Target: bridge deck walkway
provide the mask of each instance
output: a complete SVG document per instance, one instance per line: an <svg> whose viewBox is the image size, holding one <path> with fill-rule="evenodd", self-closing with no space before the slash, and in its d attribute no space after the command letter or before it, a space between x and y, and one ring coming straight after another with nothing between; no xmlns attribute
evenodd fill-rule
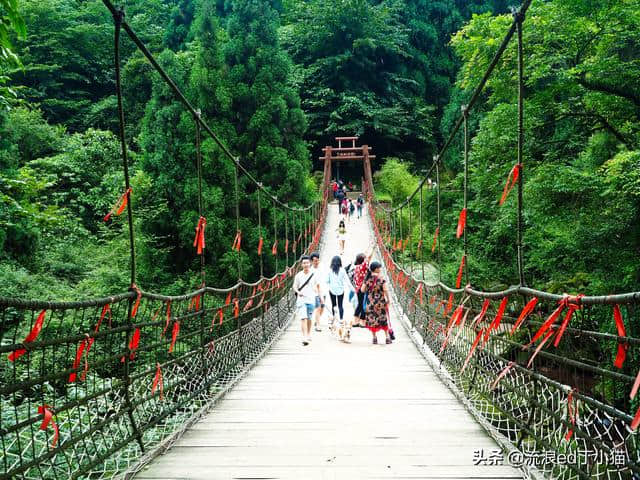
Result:
<svg viewBox="0 0 640 480"><path fill-rule="evenodd" d="M442 384L394 317L397 340L391 345L373 345L368 330L354 328L351 344L341 343L329 333L325 321L322 333L314 332L311 345L302 346L298 320L294 320L273 348L237 386L230 391L211 413L187 431L171 450L157 458L135 477L141 479L294 479L298 480L383 478L442 479L522 479L521 472L507 465L489 466L474 466L474 451L484 449L484 456L499 448L447 388ZM365 250L372 237L367 219L354 219L347 225L348 235L343 263L350 263L357 252ZM338 220L337 207L330 204L322 260L326 266L338 250L335 235ZM347 307L346 316L351 315L352 309Z"/></svg>

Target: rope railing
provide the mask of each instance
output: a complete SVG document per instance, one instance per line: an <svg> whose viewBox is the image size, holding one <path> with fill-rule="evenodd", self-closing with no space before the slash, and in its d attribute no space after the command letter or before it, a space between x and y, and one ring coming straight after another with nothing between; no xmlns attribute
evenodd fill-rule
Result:
<svg viewBox="0 0 640 480"><path fill-rule="evenodd" d="M305 206L294 206L280 200L258 181L229 150L173 81L124 19L124 12L107 0L102 0L114 18L114 54L120 140L125 192L106 220L127 210L130 247L131 286L129 291L102 298L65 302L0 297L0 479L36 479L109 478L132 474L171 443L208 410L260 358L288 324L293 305L290 288L302 254L316 250L322 237L328 199L324 189L320 199ZM199 221L195 226L194 254L200 257L198 288L182 295L169 296L142 290L136 283L136 263L133 194L130 184L120 72L120 36L123 29L194 119ZM210 287L205 280L206 216L203 206L202 132L211 137L234 167L236 237L231 248L237 252L237 284L227 288ZM257 248L260 276L254 283L243 280L239 253L247 247L241 231L239 176L247 178L257 201L256 221L259 239ZM267 239L268 226L264 225L263 199L273 208L273 239ZM266 255L273 256L276 274L266 277L264 265ZM270 249L265 249L267 240L273 240ZM283 216L285 227L278 223Z"/></svg>
<svg viewBox="0 0 640 480"><path fill-rule="evenodd" d="M435 367L437 372L471 410L476 419L497 437L505 448L517 454L509 459L529 473L556 479L640 479L640 396L636 396L640 385L640 338L635 336L640 300L640 292L596 296L556 294L527 286L524 279L523 230L523 156L524 128L522 25L531 2L526 0L513 14L513 22L482 78L426 174L406 200L390 208L376 201L373 184L366 187L372 224L378 246L402 313L407 317L412 337ZM469 115L514 35L517 40L518 100L518 127L517 158L500 201L500 206L511 189L517 187L517 225L515 237L518 284L499 291L471 287L467 245L467 214L473 222L473 212L467 212L467 195L469 182ZM462 128L464 173L461 210L457 212L456 250L462 250L455 286L448 285L442 279L441 210L441 160ZM424 189L435 172L435 224L432 242L423 238ZM437 281L428 281L425 276L425 249L430 249L437 266ZM412 225L414 221L419 231L415 250ZM403 218L408 211L409 231L403 231ZM617 334L599 331L615 324ZM418 260L420 266L417 270L413 261L407 266L406 258ZM415 221L412 216L416 209L419 213Z"/></svg>

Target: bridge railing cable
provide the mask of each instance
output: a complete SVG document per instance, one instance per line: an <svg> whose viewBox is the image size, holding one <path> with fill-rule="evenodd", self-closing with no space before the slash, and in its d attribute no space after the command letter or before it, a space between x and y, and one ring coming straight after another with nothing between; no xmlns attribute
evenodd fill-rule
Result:
<svg viewBox="0 0 640 480"><path fill-rule="evenodd" d="M425 175L407 199L390 208L376 201L373 184L366 187L373 229L395 293L416 342L427 351L442 379L458 393L478 420L492 432L505 448L516 451L515 464L533 474L555 479L640 479L640 394L640 340L636 326L639 320L640 291L610 295L563 295L526 286L524 273L523 230L524 54L522 28L531 1L526 1L513 14L513 21L481 79ZM513 188L517 188L515 233L517 284L498 291L472 287L467 245L467 221L473 222L473 211L468 212L469 158L469 115L514 36L517 42L517 160L511 171L500 204ZM444 282L442 264L443 250L452 244L442 245L441 198L441 161L460 132L463 136L463 178L462 209L457 211L456 250L461 251L455 285ZM423 239L424 215L423 194L425 189L435 190L435 229L431 238ZM437 280L429 281L425 275L425 263L432 257L437 265ZM417 239L412 230L412 211L418 210ZM410 226L408 232L402 226L406 215ZM609 333L610 325L615 325L615 333ZM429 180L435 175L435 185Z"/></svg>
<svg viewBox="0 0 640 480"><path fill-rule="evenodd" d="M328 198L323 190L321 198L305 206L290 205L273 195L267 186L258 181L215 133L127 23L123 10L104 0L114 19L114 52L119 131L124 179L124 193L106 220L127 211L130 248L130 291L96 299L62 302L0 297L0 479L37 479L108 478L132 474L155 455L168 447L248 370L285 328L292 311L291 285L302 254L317 249L322 236ZM137 283L133 202L135 198L130 185L120 69L120 35L124 30L192 117L195 124L196 174L198 178L198 221L195 227L194 254L200 257L199 286L186 294L169 296L143 290ZM234 167L236 237L232 246L237 258L237 283L225 289L209 285L205 278L206 220L203 198L202 132L211 137ZM261 276L254 282L243 280L240 252L247 248L247 238L242 239L238 177L245 176L257 202L258 243L257 252ZM273 235L271 247L265 251L266 232L262 200L273 208ZM276 272L265 277L264 259L271 254Z"/></svg>

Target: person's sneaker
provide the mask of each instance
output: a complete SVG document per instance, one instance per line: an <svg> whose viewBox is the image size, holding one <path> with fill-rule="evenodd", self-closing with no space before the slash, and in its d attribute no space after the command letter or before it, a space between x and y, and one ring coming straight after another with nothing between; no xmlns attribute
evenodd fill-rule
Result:
<svg viewBox="0 0 640 480"><path fill-rule="evenodd" d="M350 343L351 342L350 337L350 330L347 330L345 334L344 342L346 343Z"/></svg>
<svg viewBox="0 0 640 480"><path fill-rule="evenodd" d="M310 343L306 340L303 340L302 342L303 346L306 346Z"/></svg>
<svg viewBox="0 0 640 480"><path fill-rule="evenodd" d="M322 328L318 326L315 326L315 331L317 332L321 332L322 330Z"/></svg>

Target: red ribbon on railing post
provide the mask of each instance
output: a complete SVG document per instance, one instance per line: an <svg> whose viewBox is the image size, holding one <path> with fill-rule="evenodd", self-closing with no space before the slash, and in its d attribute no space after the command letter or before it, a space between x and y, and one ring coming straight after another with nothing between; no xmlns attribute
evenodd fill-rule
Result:
<svg viewBox="0 0 640 480"><path fill-rule="evenodd" d="M521 325L528 316L534 309L538 301L538 297L533 297L524 307L519 316L516 322L510 331L510 335L513 335L515 332Z"/></svg>
<svg viewBox="0 0 640 480"><path fill-rule="evenodd" d="M136 299L131 311L131 318L133 318L136 316L140 303L142 294L138 287L134 284L132 284L131 289L133 289L136 293Z"/></svg>
<svg viewBox="0 0 640 480"><path fill-rule="evenodd" d="M472 324L472 328L475 328L476 325L481 322L484 317L485 316L489 306L490 306L490 301L488 298L483 301L483 304L480 313L475 317L474 318Z"/></svg>
<svg viewBox="0 0 640 480"><path fill-rule="evenodd" d="M129 348L130 354L128 359L133 360L135 356L135 352L137 349L139 345L140 337L140 329L138 326L134 331L133 335L129 342ZM124 356L122 357L121 358L121 362L125 362L125 356Z"/></svg>
<svg viewBox="0 0 640 480"><path fill-rule="evenodd" d="M152 385L151 393L153 397L159 386L160 400L163 400L163 378L160 363L157 363L156 367L157 366L155 374Z"/></svg>
<svg viewBox="0 0 640 480"><path fill-rule="evenodd" d="M200 217L195 230L195 236L193 246L197 248L197 254L200 255L202 254L205 247L205 238L206 218L202 216Z"/></svg>
<svg viewBox="0 0 640 480"><path fill-rule="evenodd" d="M467 208L463 208L460 213L457 228L456 234L456 238L460 238L462 235L464 231L466 223L467 212Z"/></svg>
<svg viewBox="0 0 640 480"><path fill-rule="evenodd" d="M23 344L30 343L36 340L40 333L43 327L43 323L46 315L46 310L42 310L39 314L31 330L22 342ZM21 348L15 350L8 355L8 360L13 362L19 358L26 353L26 349Z"/></svg>
<svg viewBox="0 0 640 480"><path fill-rule="evenodd" d="M573 427L569 429L564 438L568 441L570 440L573 434L573 429L575 428L575 424L577 411L577 402L574 398L574 392L578 389L574 388L569 391L567 398L567 412L569 420Z"/></svg>
<svg viewBox="0 0 640 480"><path fill-rule="evenodd" d="M172 340L169 349L169 353L172 353L174 349L175 345L180 329L180 321L176 320L173 326L172 331Z"/></svg>
<svg viewBox="0 0 640 480"><path fill-rule="evenodd" d="M59 437L59 429L56 423L53 419L53 414L49 405L45 404L38 407L38 414L43 415L43 420L40 426L40 430L46 430L50 423L54 432L53 441L52 439L51 448L55 448Z"/></svg>
<svg viewBox="0 0 640 480"><path fill-rule="evenodd" d="M613 305L614 320L616 325L617 331L618 336L622 337L626 337L626 332L621 312L618 304ZM629 344L625 342L619 342L617 348L617 352L616 357L614 362L614 366L618 368L622 368L626 358L626 354L629 347Z"/></svg>
<svg viewBox="0 0 640 480"><path fill-rule="evenodd" d="M516 163L510 171L505 184L502 195L499 202L499 205L503 205L508 195L512 189L515 185L519 177L521 165Z"/></svg>
<svg viewBox="0 0 640 480"><path fill-rule="evenodd" d="M115 213L116 216L119 216L123 212L127 205L129 200L130 194L132 193L132 189L128 187L119 199L109 212L103 219L105 222L109 220L111 216Z"/></svg>
<svg viewBox="0 0 640 480"><path fill-rule="evenodd" d="M563 300L568 308L568 310L558 331L553 343L554 347L557 347L572 316L575 311L581 309L580 301L584 294L580 294L573 298L571 297L567 297ZM571 298L575 300L575 304L570 302Z"/></svg>
<svg viewBox="0 0 640 480"><path fill-rule="evenodd" d="M460 288L465 264L466 256L466 255L461 256L461 260L458 271L456 281L456 288Z"/></svg>
<svg viewBox="0 0 640 480"><path fill-rule="evenodd" d="M240 230L237 230L237 232L232 245L232 250L239 252L241 248L241 239L242 235Z"/></svg>
<svg viewBox="0 0 640 480"><path fill-rule="evenodd" d="M439 236L439 232L440 228L438 227L437 226L434 235L434 237L431 251L434 253L436 249L438 236Z"/></svg>

